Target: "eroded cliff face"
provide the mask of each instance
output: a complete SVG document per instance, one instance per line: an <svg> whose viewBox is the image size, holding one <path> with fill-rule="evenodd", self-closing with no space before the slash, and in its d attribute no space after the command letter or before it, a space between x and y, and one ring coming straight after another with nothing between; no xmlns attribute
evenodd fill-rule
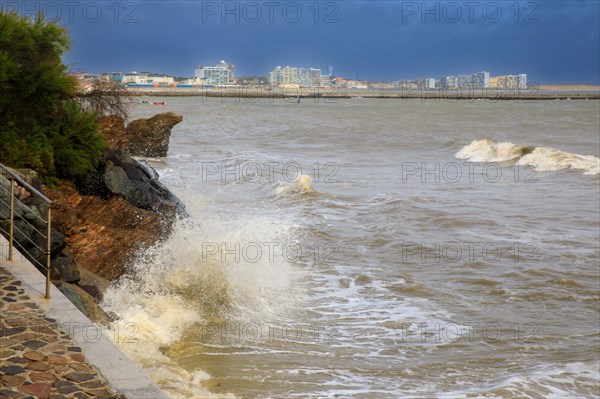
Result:
<svg viewBox="0 0 600 399"><path fill-rule="evenodd" d="M171 112L156 115L152 118L135 120L131 122L125 127L123 118L116 116L107 116L100 119L103 132L107 142L111 148L126 150L131 156L150 157L163 157L167 156L171 131L174 126L182 121L182 117Z"/></svg>
<svg viewBox="0 0 600 399"><path fill-rule="evenodd" d="M57 189L45 189L46 194L53 200L53 226L65 235L70 250L78 265L108 280L115 280L127 271L127 266L136 252L154 244L162 238L166 237L174 220L172 215L166 215L137 207L121 197L114 196L106 199L93 195L82 195L72 182L63 182Z"/></svg>
<svg viewBox="0 0 600 399"><path fill-rule="evenodd" d="M73 182L63 181L58 188L44 190L53 201L53 223L55 228L65 235L69 250L78 265L105 279L114 280L127 272L127 267L137 252L154 245L158 241L167 237L176 219L185 216L185 208L178 198L159 182L159 176L147 163L133 159L130 155L141 155L137 148L152 149L151 153L165 156L172 127L181 121L183 117L168 112L151 118L134 121L126 127L122 118L115 116L101 117L101 129L109 146L95 171Z"/></svg>
<svg viewBox="0 0 600 399"><path fill-rule="evenodd" d="M95 304L102 300L103 292L110 281L114 281L128 271L128 266L139 251L143 251L168 236L176 220L186 215L184 206L170 190L159 182L159 176L146 162L134 160L131 156L166 156L171 128L182 120L180 116L168 112L146 120L136 120L126 127L122 118L113 116L101 118L101 129L109 146L95 171L75 181L63 181L55 188L39 187L53 201L52 210L53 243L52 278L54 283L87 315L96 321L105 322L111 319ZM22 210L23 217L27 216L28 211ZM8 219L0 215L0 220Z"/></svg>

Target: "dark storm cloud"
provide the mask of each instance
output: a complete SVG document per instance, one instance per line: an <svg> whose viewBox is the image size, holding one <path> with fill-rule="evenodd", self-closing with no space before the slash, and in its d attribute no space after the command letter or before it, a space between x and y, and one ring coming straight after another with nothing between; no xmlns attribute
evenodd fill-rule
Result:
<svg viewBox="0 0 600 399"><path fill-rule="evenodd" d="M336 75L374 80L390 80L464 73L487 70L493 74L528 73L530 81L599 83L600 57L600 10L598 1L518 1L428 1L170 1L70 2L80 4L76 9L60 1L54 2L62 8L61 20L71 31L74 45L66 61L81 69L96 72L114 70L148 70L190 77L197 65L212 64L224 59L237 65L237 75L264 75L276 65L292 65L323 68L334 64ZM49 3L27 1L30 13L37 5ZM25 3L1 1L3 6Z"/></svg>

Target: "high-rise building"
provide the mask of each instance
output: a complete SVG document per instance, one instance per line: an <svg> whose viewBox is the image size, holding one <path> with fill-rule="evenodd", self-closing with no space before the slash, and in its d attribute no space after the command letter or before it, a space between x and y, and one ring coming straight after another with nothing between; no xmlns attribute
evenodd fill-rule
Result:
<svg viewBox="0 0 600 399"><path fill-rule="evenodd" d="M490 77L489 72L482 71L471 75L461 75L442 77L440 81L440 87L447 89L462 89L464 88L481 89L489 87Z"/></svg>
<svg viewBox="0 0 600 399"><path fill-rule="evenodd" d="M321 85L321 70L314 68L300 68L287 66L283 68L280 66L276 66L269 74L269 83L272 85L297 85L303 87L315 87Z"/></svg>
<svg viewBox="0 0 600 399"><path fill-rule="evenodd" d="M207 84L214 85L226 85L232 83L234 76L234 72L235 68L234 65L226 63L223 59L220 63L214 66L206 66L198 67L195 71L195 77L203 81Z"/></svg>
<svg viewBox="0 0 600 399"><path fill-rule="evenodd" d="M472 87L481 89L490 87L489 86L490 79L490 75L489 72L481 71L483 72L479 72L472 75Z"/></svg>
<svg viewBox="0 0 600 399"><path fill-rule="evenodd" d="M473 88L473 75L460 75L456 76L456 86L459 88Z"/></svg>
<svg viewBox="0 0 600 399"><path fill-rule="evenodd" d="M525 74L519 74L518 77L519 78L518 83L518 88L521 89L527 89L528 85L527 79L527 75Z"/></svg>
<svg viewBox="0 0 600 399"><path fill-rule="evenodd" d="M443 89L454 89L458 88L458 81L456 76L447 76L441 78L440 84Z"/></svg>
<svg viewBox="0 0 600 399"><path fill-rule="evenodd" d="M490 86L495 88L508 90L523 89L527 89L528 85L527 80L527 74L520 74L518 75L504 75L490 78Z"/></svg>
<svg viewBox="0 0 600 399"><path fill-rule="evenodd" d="M310 70L306 68L298 68L296 69L297 73L297 79L295 83L302 87L310 87L312 86L311 75Z"/></svg>
<svg viewBox="0 0 600 399"><path fill-rule="evenodd" d="M277 85L298 84L298 68L286 66L287 67L276 66L269 74L269 83L272 85Z"/></svg>
<svg viewBox="0 0 600 399"><path fill-rule="evenodd" d="M435 89L435 79L433 78L419 78L414 81L415 85L420 89L424 90L428 90Z"/></svg>

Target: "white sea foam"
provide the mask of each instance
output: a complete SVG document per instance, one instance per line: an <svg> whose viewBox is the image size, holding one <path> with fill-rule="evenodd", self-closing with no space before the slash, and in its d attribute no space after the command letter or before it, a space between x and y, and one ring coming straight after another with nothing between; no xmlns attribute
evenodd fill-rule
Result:
<svg viewBox="0 0 600 399"><path fill-rule="evenodd" d="M312 184L312 179L309 175L302 174L293 182L280 182L276 189L276 195L287 195L295 193L309 193L314 191Z"/></svg>
<svg viewBox="0 0 600 399"><path fill-rule="evenodd" d="M568 169L584 170L586 175L596 175L600 173L600 158L588 155L586 156L565 152L543 147L537 147L533 152L522 157L516 164L523 165L533 164L538 171L554 171Z"/></svg>
<svg viewBox="0 0 600 399"><path fill-rule="evenodd" d="M471 162L500 162L513 161L520 166L532 165L539 171L555 171L567 169L583 170L585 175L596 175L600 173L600 158L589 155L582 155L570 153L550 148L540 147L519 146L509 142L496 143L487 139L475 140L456 153L455 157L461 159L465 159Z"/></svg>
<svg viewBox="0 0 600 399"><path fill-rule="evenodd" d="M487 139L483 139L481 140L475 140L455 154L456 158L462 159L466 159L472 162L500 162L507 161L519 158L527 153L532 151L534 147L519 146L509 142L496 143Z"/></svg>
<svg viewBox="0 0 600 399"><path fill-rule="evenodd" d="M566 364L559 367L551 366L541 367L536 370L516 376L509 377L496 384L485 389L470 389L466 391L450 392L436 396L440 398L456 398L461 397L478 398L501 397L537 398L542 394L545 398L558 399L580 397L595 397L597 392L597 382L600 375L599 371L600 363L596 362L584 363L580 362Z"/></svg>
<svg viewBox="0 0 600 399"><path fill-rule="evenodd" d="M171 237L138 257L132 267L132 273L124 277L106 292L103 307L119 316L119 327L132 322L137 330L131 336L136 341L118 342L122 349L142 366L155 382L174 397L182 398L213 397L232 397L225 395L217 396L202 387L201 382L210 377L204 370L187 371L176 365L167 355L170 347L178 342L195 323L219 321L227 319L261 318L267 320L284 312L284 308L294 300L290 287L295 277L294 267L275 250L272 255L265 252L256 260L255 252L244 254L244 246L251 245L254 250L265 242L279 242L282 246L289 235L289 224L276 218L240 215L234 222L222 214L206 212L202 217L191 218L202 221L202 226L188 220L178 223ZM284 290L286 301L281 300Z"/></svg>

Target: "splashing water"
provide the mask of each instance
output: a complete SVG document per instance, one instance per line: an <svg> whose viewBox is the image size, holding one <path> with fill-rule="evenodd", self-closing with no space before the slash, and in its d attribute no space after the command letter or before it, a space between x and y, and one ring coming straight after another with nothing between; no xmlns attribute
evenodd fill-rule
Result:
<svg viewBox="0 0 600 399"><path fill-rule="evenodd" d="M532 165L539 171L555 171L569 169L584 170L586 175L596 175L600 173L600 159L594 156L574 154L544 147L519 146L509 142L496 143L487 139L475 140L456 153L455 157L459 159L465 159L471 162L505 162L510 161L520 166Z"/></svg>
<svg viewBox="0 0 600 399"><path fill-rule="evenodd" d="M295 182L280 182L276 189L276 194L279 195L302 194L315 192L312 186L312 179L309 175L301 174Z"/></svg>
<svg viewBox="0 0 600 399"><path fill-rule="evenodd" d="M192 221L180 221L171 237L137 257L130 274L123 277L106 292L103 308L120 316L117 325L135 326L135 341L117 342L126 353L143 366L153 380L174 397L198 398L231 397L211 393L201 385L211 378L204 370L186 370L178 367L168 355L170 350L188 333L204 323L227 320L251 320L255 318L274 318L283 314L294 299L292 283L299 274L276 250L270 254L263 252L258 260L256 250L266 251L265 242L283 242L290 233L290 226L280 220L264 217L242 216L234 228L217 214L203 217L202 227ZM280 300L284 292L286 301Z"/></svg>

